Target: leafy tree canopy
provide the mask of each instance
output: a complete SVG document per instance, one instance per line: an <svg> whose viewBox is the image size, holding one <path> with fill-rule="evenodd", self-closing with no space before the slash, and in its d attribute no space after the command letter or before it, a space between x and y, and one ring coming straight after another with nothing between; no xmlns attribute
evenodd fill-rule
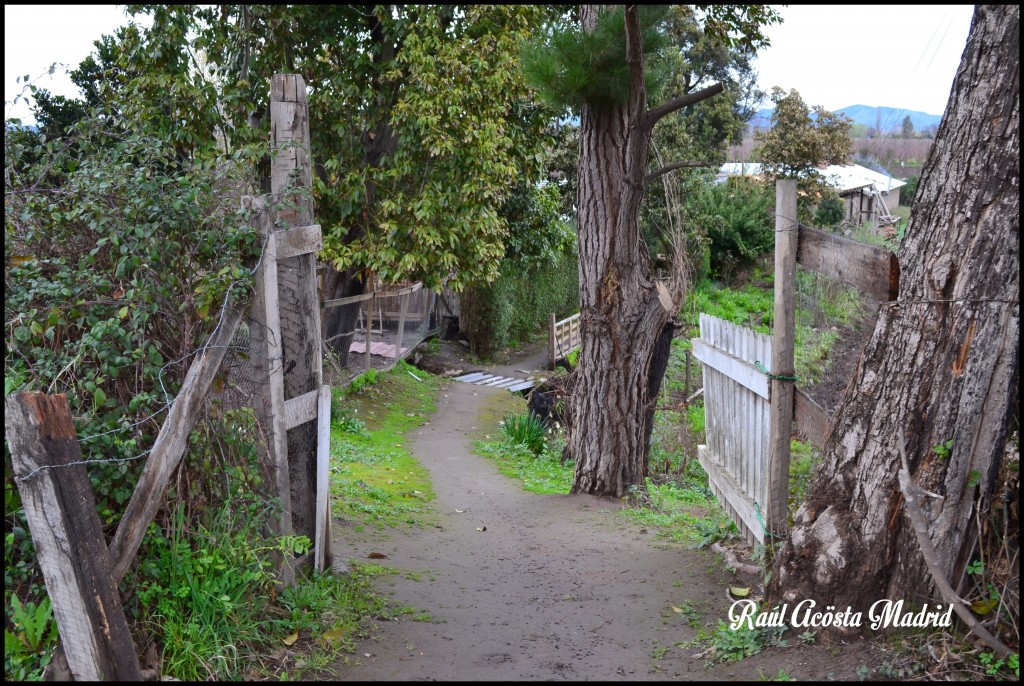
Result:
<svg viewBox="0 0 1024 686"><path fill-rule="evenodd" d="M816 174L816 168L822 165L847 163L853 147L850 132L852 120L845 115L832 113L819 106L809 108L795 89L787 93L776 86L772 91L771 98L775 105L771 120L771 128L754 134L756 144L752 154L762 162L767 175L774 177L808 179ZM817 115L812 120L811 111Z"/></svg>
<svg viewBox="0 0 1024 686"><path fill-rule="evenodd" d="M421 279L431 288L447 281L456 289L473 280L494 278L509 229L499 210L517 181L540 179L550 112L532 105L515 58L520 41L557 14L553 9L536 6L145 6L129 6L129 12L151 14L153 26L127 35L122 42L119 76L110 83L134 94L124 114L146 120L176 140L185 155L194 156L212 148L232 149L268 137L268 80L273 73L301 73L308 86L317 219L324 229L324 257L340 269L370 270L384 280Z"/></svg>

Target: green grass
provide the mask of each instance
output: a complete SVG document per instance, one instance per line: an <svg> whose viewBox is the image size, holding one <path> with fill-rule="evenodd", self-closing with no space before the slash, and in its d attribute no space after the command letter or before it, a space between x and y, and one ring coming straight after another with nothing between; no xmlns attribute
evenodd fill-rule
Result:
<svg viewBox="0 0 1024 686"><path fill-rule="evenodd" d="M333 510L337 516L361 526L372 525L379 528L421 524L425 522L434 493L428 472L404 447L404 434L414 427L421 426L434 409L436 392L447 382L400 362L392 371L378 374L374 382L340 399L336 397L331 436L331 490Z"/></svg>
<svg viewBox="0 0 1024 686"><path fill-rule="evenodd" d="M545 494L567 493L571 490L573 475L573 467L572 463L560 464L561 443L555 440L554 445L547 444L542 452L536 455L524 444L507 440L481 440L474 443L475 452L494 461L501 473L521 482L523 489L529 492Z"/></svg>

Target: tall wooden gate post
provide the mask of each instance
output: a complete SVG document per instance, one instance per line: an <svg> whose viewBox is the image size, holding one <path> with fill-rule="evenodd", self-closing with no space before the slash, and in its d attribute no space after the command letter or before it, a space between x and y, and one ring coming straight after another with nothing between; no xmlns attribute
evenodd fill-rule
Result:
<svg viewBox="0 0 1024 686"><path fill-rule="evenodd" d="M15 393L5 399L5 428L18 487L70 670L76 680L121 680L142 681L138 660L121 604L118 588L111 574L111 561L99 520L89 479L82 458L66 396L37 393Z"/></svg>
<svg viewBox="0 0 1024 686"><path fill-rule="evenodd" d="M797 216L797 181L793 179L778 179L776 184L775 261L774 292L774 330L771 365L770 404L770 442L768 510L766 520L767 533L782 535L788 528L788 494L790 455L793 416L795 324L795 277L799 236Z"/></svg>
<svg viewBox="0 0 1024 686"><path fill-rule="evenodd" d="M320 311L315 260L322 245L320 226L313 223L312 175L306 90L302 76L277 74L271 79L271 141L274 152L271 168L272 207L258 213L256 221L267 241L253 302L253 317L264 326L257 326L266 381L257 409L267 433L267 454L264 460L283 510L275 528L278 535L304 535L315 543L314 555L294 561L299 566L313 559L319 568L330 563L328 528L329 509L324 486L328 477L326 454L318 449L318 436L323 435L323 423L329 420L329 403L323 403ZM295 584L293 562L286 554L275 559L279 581L288 586ZM256 210L268 206L262 198L243 198Z"/></svg>

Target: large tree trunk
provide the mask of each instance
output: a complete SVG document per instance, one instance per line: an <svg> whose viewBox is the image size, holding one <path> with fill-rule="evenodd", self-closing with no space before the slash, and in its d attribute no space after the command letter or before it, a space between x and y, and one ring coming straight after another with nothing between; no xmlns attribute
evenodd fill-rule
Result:
<svg viewBox="0 0 1024 686"><path fill-rule="evenodd" d="M617 106L583 106L581 119L578 205L579 219L579 262L582 342L568 448L576 464L572 493L624 496L632 485L643 486L646 469L645 415L649 399L649 369L654 347L670 313L660 304L655 285L650 277L649 258L638 227L650 132L641 125L647 104L641 76L630 101ZM581 20L584 30L593 30L600 10L597 6L581 6ZM641 69L640 46L634 44L631 66Z"/></svg>
<svg viewBox="0 0 1024 686"><path fill-rule="evenodd" d="M904 508L897 478L900 462L897 435L904 430L913 480L942 498L924 498L923 507L943 572L957 588L972 551L975 507L986 509L1011 418L1019 361L1019 8L1015 6L978 6L967 45L931 155L923 174L901 254L902 278L898 302L884 305L843 403L820 470L784 544L768 589L770 602L813 598L820 604L866 612L873 602L885 598L924 603L936 593ZM949 456L932 448L953 441Z"/></svg>

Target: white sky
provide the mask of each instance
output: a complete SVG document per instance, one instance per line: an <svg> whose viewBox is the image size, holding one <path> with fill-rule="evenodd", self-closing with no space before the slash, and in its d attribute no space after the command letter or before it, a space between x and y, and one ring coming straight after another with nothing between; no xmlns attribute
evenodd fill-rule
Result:
<svg viewBox="0 0 1024 686"><path fill-rule="evenodd" d="M785 21L767 30L773 46L760 53L755 64L760 76L759 85L768 92L773 85L798 89L805 102L832 110L852 105L887 106L942 115L967 37L974 6L935 5L931 6L796 6L778 8ZM5 117L18 117L27 123L34 120L24 103L11 104L23 88L15 79L28 73L33 80L58 61L73 70L93 49L93 41L128 22L121 6L109 5L79 6L5 5ZM36 80L35 84L71 98L80 95L60 65L55 74Z"/></svg>
<svg viewBox="0 0 1024 686"><path fill-rule="evenodd" d="M759 53L754 66L759 75L759 86L767 92L776 84L787 91L795 88L809 106L819 105L831 111L852 105L883 106L942 115L965 47L973 11L970 5L904 6L798 5L784 8L775 6L785 21L768 29L771 47Z"/></svg>

